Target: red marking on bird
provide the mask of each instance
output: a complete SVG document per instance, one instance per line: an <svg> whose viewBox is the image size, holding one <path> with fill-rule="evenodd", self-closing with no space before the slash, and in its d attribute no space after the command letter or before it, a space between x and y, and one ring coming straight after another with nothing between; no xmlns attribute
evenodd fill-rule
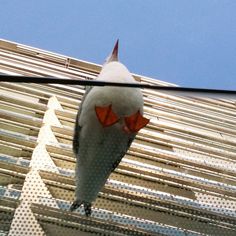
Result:
<svg viewBox="0 0 236 236"><path fill-rule="evenodd" d="M141 115L140 111L139 110L138 112L128 117L125 117L125 121L126 125L131 132L137 132L144 127L149 123L149 119L146 118Z"/></svg>
<svg viewBox="0 0 236 236"><path fill-rule="evenodd" d="M107 127L112 125L116 123L117 121L118 123L119 118L112 110L112 105L108 105L110 106L103 107L95 106L95 109L97 117L99 121L102 125L103 127Z"/></svg>

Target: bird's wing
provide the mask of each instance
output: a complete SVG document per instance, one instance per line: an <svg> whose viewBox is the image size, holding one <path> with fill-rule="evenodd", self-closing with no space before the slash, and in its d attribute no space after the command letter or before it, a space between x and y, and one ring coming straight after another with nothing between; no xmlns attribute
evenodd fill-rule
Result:
<svg viewBox="0 0 236 236"><path fill-rule="evenodd" d="M117 167L128 150L132 143L135 138L136 135L134 135L128 139L127 146L125 150L121 153L120 153L119 157L113 164L111 172L113 172Z"/></svg>
<svg viewBox="0 0 236 236"><path fill-rule="evenodd" d="M87 86L86 89L85 93L83 97L79 108L78 111L75 122L74 132L73 141L73 151L75 155L76 156L77 156L79 148L79 134L81 130L81 128L83 127L79 126L79 119L82 109L83 103L86 97L89 93L93 87L91 86Z"/></svg>

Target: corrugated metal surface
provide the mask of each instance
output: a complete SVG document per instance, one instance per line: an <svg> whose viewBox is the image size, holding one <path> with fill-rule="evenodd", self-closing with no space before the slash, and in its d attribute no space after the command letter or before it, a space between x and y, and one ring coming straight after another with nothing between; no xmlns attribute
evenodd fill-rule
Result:
<svg viewBox="0 0 236 236"><path fill-rule="evenodd" d="M75 160L72 153L71 145L74 122L77 108L84 93L83 86L47 85L37 84L37 80L35 84L0 83L0 186L0 205L1 211L0 234L19 235L89 235L93 234L104 235L236 235L236 128L235 101L175 96L148 89L143 90L146 116L151 118L149 125L139 133L135 141L117 169L111 175L105 187L94 204L91 218L86 218L81 211L72 213L67 210L74 198L74 172ZM0 73L19 75L52 76L67 78L94 79L100 70L100 66L79 60L2 40L0 44ZM166 86L170 84L136 75L138 81Z"/></svg>

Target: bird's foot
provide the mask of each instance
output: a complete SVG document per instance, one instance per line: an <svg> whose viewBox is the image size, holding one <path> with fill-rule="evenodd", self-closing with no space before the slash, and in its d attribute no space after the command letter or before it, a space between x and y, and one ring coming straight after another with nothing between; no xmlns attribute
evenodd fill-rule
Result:
<svg viewBox="0 0 236 236"><path fill-rule="evenodd" d="M72 204L70 208L70 211L74 211L75 210L81 206L83 203L85 214L86 216L90 216L92 212L91 209L91 203L84 202L80 200L75 200Z"/></svg>
<svg viewBox="0 0 236 236"><path fill-rule="evenodd" d="M75 200L72 204L70 208L70 211L74 211L75 210L81 206L83 202L79 200Z"/></svg>
<svg viewBox="0 0 236 236"><path fill-rule="evenodd" d="M91 215L92 212L91 207L91 203L84 203L84 208L85 214L87 217Z"/></svg>

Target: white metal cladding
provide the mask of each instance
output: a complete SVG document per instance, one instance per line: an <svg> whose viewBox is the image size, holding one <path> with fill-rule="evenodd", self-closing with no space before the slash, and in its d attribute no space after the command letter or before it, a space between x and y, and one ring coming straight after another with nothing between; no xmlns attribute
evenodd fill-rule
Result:
<svg viewBox="0 0 236 236"><path fill-rule="evenodd" d="M93 212L91 218L86 218L80 209L72 214L68 210L74 198L74 171L75 161L71 148L73 129L76 112L84 92L83 86L39 84L0 83L0 207L1 211L0 228L0 235L139 235L236 235L236 130L235 101L231 100L206 98L196 98L170 95L150 89L144 89L145 115L151 119L149 125L138 134L135 141L118 167L110 176L104 188L100 193L93 207ZM7 41L0 40L0 73L17 75L52 76L67 78L94 79L99 72L101 66ZM136 75L137 81L165 86L171 84Z"/></svg>

